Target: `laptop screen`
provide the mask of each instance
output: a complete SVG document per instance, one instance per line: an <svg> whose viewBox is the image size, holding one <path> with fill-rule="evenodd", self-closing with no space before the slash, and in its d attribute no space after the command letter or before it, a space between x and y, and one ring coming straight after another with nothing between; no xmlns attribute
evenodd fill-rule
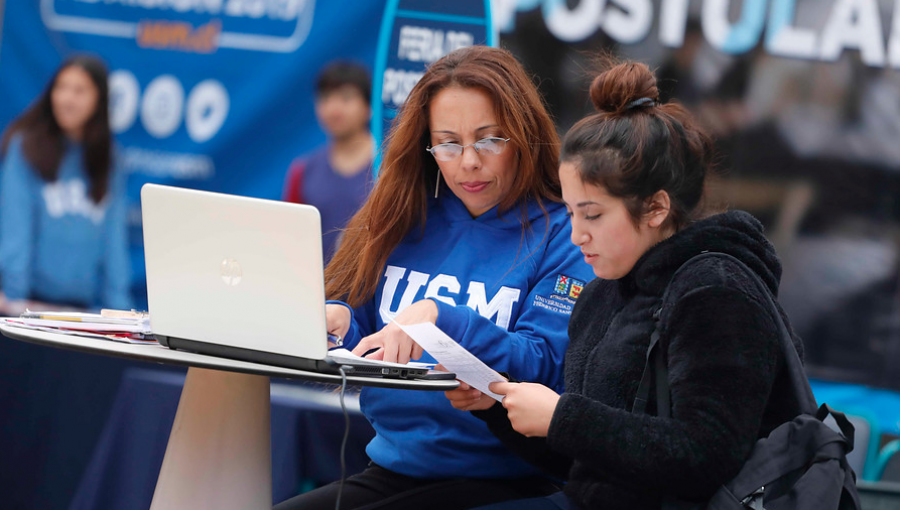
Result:
<svg viewBox="0 0 900 510"><path fill-rule="evenodd" d="M327 351L320 213L312 206L148 184L141 189L143 229L149 311L152 331L156 334L214 344L312 359L324 359Z"/></svg>

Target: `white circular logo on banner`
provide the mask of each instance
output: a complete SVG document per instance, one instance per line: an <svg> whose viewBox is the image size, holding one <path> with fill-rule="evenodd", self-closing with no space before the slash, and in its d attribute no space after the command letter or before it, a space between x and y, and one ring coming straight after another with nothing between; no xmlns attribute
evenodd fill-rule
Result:
<svg viewBox="0 0 900 510"><path fill-rule="evenodd" d="M194 142L201 143L210 139L220 130L229 112L230 103L227 91L219 81L212 79L208 79L196 85L188 96L185 121L188 134Z"/></svg>
<svg viewBox="0 0 900 510"><path fill-rule="evenodd" d="M173 75L162 75L153 80L148 86L144 94L141 106L141 120L147 132L157 138L164 138L169 136L177 130L181 120L184 103L184 91L180 82Z"/></svg>
<svg viewBox="0 0 900 510"><path fill-rule="evenodd" d="M118 70L111 73L108 80L109 88L110 129L117 134L126 131L134 124L137 114L140 92L138 81L131 72L124 70Z"/></svg>

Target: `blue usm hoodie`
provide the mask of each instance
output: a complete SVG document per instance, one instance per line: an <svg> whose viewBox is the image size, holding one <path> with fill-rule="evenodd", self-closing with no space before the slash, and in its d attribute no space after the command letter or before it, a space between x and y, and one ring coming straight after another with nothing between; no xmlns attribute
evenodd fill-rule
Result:
<svg viewBox="0 0 900 510"><path fill-rule="evenodd" d="M3 162L0 189L0 284L9 299L36 299L49 302L91 307L130 308L130 269L127 251L124 205L124 179L120 172L112 172L110 189L99 205L89 197L89 181L84 169L81 145L68 141L58 172L58 178L52 182L44 182L24 157L21 146L22 139L20 134L12 139Z"/></svg>
<svg viewBox="0 0 900 510"><path fill-rule="evenodd" d="M499 218L496 206L474 220L460 200L450 193L429 203L426 229L414 228L390 255L373 299L354 311L354 319L346 340L351 350L361 338L379 330L410 303L427 298L434 300L440 313L436 325L496 371L507 372L516 380L542 383L561 392L563 383L563 361L568 342L567 325L571 309L582 287L593 277L590 267L582 261L581 251L570 242L571 230L563 204L545 203L550 222L535 201L528 204L527 215L532 225L523 237L518 206ZM377 433L366 449L369 456L376 464L398 473L419 478L511 478L539 474L538 470L507 450L487 428L482 421L452 407L442 392L363 388L360 405ZM434 362L427 352L420 361Z"/></svg>

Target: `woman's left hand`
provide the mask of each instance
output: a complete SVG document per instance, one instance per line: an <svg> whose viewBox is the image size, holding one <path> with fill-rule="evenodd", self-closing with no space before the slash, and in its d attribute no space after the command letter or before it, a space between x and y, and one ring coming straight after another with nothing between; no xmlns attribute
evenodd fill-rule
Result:
<svg viewBox="0 0 900 510"><path fill-rule="evenodd" d="M431 299L425 299L412 304L406 308L381 330L362 339L352 352L360 356L373 349L379 349L366 357L371 359L404 364L411 360L419 359L423 353L423 349L401 330L397 324L409 325L427 322L435 323L438 316L437 306Z"/></svg>
<svg viewBox="0 0 900 510"><path fill-rule="evenodd" d="M492 392L505 396L502 401L503 407L507 409L507 413L514 430L528 437L547 437L551 420L560 397L557 393L545 386L533 383L500 383L491 383L490 388Z"/></svg>
<svg viewBox="0 0 900 510"><path fill-rule="evenodd" d="M495 405L498 402L493 398L472 387L463 381L459 381L459 387L454 390L446 391L445 395L453 407L462 411L468 411L485 410Z"/></svg>

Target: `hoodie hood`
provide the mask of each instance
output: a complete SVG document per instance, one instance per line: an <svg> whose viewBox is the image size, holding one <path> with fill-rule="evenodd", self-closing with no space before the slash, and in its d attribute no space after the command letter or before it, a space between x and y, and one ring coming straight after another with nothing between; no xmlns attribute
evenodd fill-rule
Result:
<svg viewBox="0 0 900 510"><path fill-rule="evenodd" d="M762 224L750 214L742 211L730 211L697 221L651 248L638 261L622 283L653 294L661 294L675 271L691 258L704 252L717 252L729 254L740 260L758 275L776 297L782 269L774 247L765 236Z"/></svg>
<svg viewBox="0 0 900 510"><path fill-rule="evenodd" d="M543 223L548 213L564 207L562 203L556 202L546 199L541 200L543 210L537 200L529 199L519 202L508 210L500 214L498 204L476 218L472 218L462 201L447 189L438 199L429 198L429 215L438 214L443 215L450 223L471 222L502 229L521 229L523 213L529 223Z"/></svg>

